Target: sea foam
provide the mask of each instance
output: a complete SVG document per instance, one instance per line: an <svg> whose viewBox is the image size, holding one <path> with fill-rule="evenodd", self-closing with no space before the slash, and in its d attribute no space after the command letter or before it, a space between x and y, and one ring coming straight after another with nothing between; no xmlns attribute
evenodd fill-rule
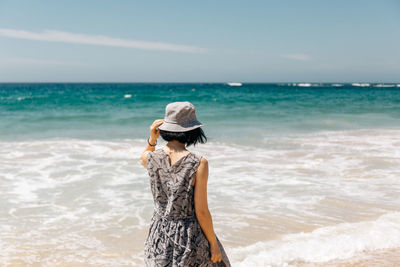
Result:
<svg viewBox="0 0 400 267"><path fill-rule="evenodd" d="M400 212L392 212L380 216L377 220L352 223L342 223L337 225L318 228L311 232L307 233L302 232L283 236L281 240L273 240L265 242L260 242L244 247L239 247L228 250L235 266L242 267L252 266L256 267L275 266L296 266L295 262L299 261L311 263L315 262L324 262L337 259L346 259L361 253L381 249L395 248L400 247Z"/></svg>
<svg viewBox="0 0 400 267"><path fill-rule="evenodd" d="M296 260L321 261L348 256L366 249L395 247L398 240L388 234L397 232L398 213L390 213L398 209L400 202L399 163L399 129L367 129L369 130L324 131L308 134L271 135L261 141L257 147L231 143L211 141L204 145L187 148L193 152L206 158L209 162L208 199L216 232L237 266L250 266L258 261L267 264L289 263ZM142 139L93 140L58 138L49 140L43 140L0 142L0 186L7 189L0 197L1 211L0 255L6 264L16 257L26 264L35 262L26 255L37 255L43 246L51 249L51 253L41 259L43 266L66 263L69 258L98 265L120 266L128 262L134 266L142 266L141 255L153 207L148 175L138 159L148 140ZM343 251L338 248L345 239L349 247ZM158 149L166 143L160 140ZM372 220L383 214L387 214L376 220ZM332 244L324 244L331 238ZM375 240L375 247L369 244Z"/></svg>

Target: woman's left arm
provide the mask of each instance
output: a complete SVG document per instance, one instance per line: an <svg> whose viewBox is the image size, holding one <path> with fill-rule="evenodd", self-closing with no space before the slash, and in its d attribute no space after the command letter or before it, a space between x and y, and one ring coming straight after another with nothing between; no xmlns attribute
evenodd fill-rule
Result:
<svg viewBox="0 0 400 267"><path fill-rule="evenodd" d="M155 150L155 145L158 138L160 134L160 131L156 128L158 127L162 124L164 120L162 119L158 119L157 121L156 119L150 127L150 137L148 140L148 141L147 145L140 158L140 161L143 166L147 169L147 157L149 152Z"/></svg>

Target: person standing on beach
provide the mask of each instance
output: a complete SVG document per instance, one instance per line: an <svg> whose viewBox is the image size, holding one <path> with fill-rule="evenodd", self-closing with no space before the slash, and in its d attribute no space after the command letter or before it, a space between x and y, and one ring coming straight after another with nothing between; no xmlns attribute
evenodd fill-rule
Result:
<svg viewBox="0 0 400 267"><path fill-rule="evenodd" d="M203 156L199 156L187 150L186 147L198 143L204 143L207 139L200 127L204 125L196 119L195 107L191 102L172 102L166 106L164 119L155 120L150 127L150 135L147 146L140 159L141 163L148 171L150 178L150 185L154 201L154 210L145 244L144 255L144 261L147 267L164 266L178 267L197 266L231 266L226 253L220 241L214 231L212 218L208 208L207 197L208 162ZM167 143L163 148L155 149L160 134Z"/></svg>

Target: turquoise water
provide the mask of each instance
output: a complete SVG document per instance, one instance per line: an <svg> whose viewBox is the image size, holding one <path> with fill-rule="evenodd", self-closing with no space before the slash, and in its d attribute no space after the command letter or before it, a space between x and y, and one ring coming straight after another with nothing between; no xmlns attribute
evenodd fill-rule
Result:
<svg viewBox="0 0 400 267"><path fill-rule="evenodd" d="M128 138L144 138L147 134L148 127L155 119L163 118L166 105L170 102L179 101L190 101L196 106L198 119L205 125L203 129L211 140L228 140L234 142L242 142L250 139L261 142L271 135L326 130L336 130L378 127L400 126L400 87L382 88L373 87L361 88L345 84L341 87L334 87L328 84L309 87L302 87L274 84L245 84L240 87L232 87L225 84L163 84L136 84L0 84L0 138L4 140L17 139L42 139L60 137L113 139Z"/></svg>

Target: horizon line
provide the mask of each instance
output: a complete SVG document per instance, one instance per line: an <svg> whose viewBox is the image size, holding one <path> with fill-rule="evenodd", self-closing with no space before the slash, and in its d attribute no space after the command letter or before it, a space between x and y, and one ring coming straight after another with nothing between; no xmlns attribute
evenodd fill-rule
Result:
<svg viewBox="0 0 400 267"><path fill-rule="evenodd" d="M119 84L133 84L137 83L138 84L142 83L177 84L175 83L182 84L224 84L231 83L231 81L219 81L215 82L199 81L193 81L187 82L179 81L169 82L157 81L153 82L145 81L130 81L126 82L122 81L0 81L0 84L10 83L21 84L26 83L39 84L43 83L44 84L67 84L69 83L74 84L78 83L87 84L112 84L110 83ZM293 83L300 84L348 84L359 83L364 84L362 83L375 84L400 84L400 81L394 82L395 81L389 82L385 82L381 81L377 82L367 81L327 81L323 82L309 81L292 81L288 82L286 81L270 82L264 81L266 82L239 82L243 85L244 84L295 84Z"/></svg>

